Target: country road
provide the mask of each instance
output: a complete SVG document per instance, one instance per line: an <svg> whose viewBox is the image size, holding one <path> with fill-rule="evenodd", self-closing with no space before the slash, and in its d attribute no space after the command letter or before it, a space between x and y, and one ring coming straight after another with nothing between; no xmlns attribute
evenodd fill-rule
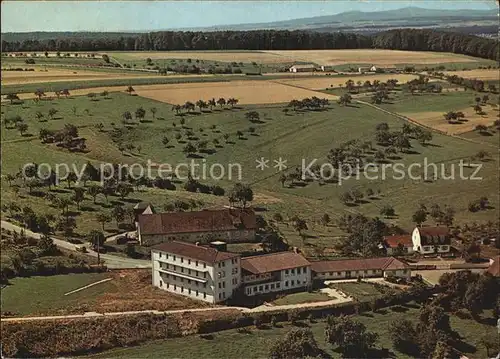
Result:
<svg viewBox="0 0 500 359"><path fill-rule="evenodd" d="M100 257L107 267L113 269L142 268L151 268L151 261L147 260L135 259L107 254L100 254ZM1 222L1 228L17 232L24 231L25 235L39 240L42 235L3 220ZM74 244L66 241L51 237L57 247L72 251L76 251L78 247ZM93 257L97 257L97 252L87 249L86 255Z"/></svg>

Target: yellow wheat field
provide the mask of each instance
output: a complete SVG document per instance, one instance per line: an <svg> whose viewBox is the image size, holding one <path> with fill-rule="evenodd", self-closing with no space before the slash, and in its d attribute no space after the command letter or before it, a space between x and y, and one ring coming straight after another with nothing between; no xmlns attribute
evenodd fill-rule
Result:
<svg viewBox="0 0 500 359"><path fill-rule="evenodd" d="M398 64L428 64L458 62L476 62L477 60L471 57L462 56L448 53L407 51L374 49L357 49L353 50L294 50L272 51L264 51L267 53L283 56L285 58L291 58L296 61L313 62L322 65L336 65L362 63L367 63L380 66L392 67Z"/></svg>
<svg viewBox="0 0 500 359"><path fill-rule="evenodd" d="M472 79L489 80L495 80L500 81L500 69L475 69L474 70L462 71L449 71L444 74L451 75L456 75L460 77Z"/></svg>
<svg viewBox="0 0 500 359"><path fill-rule="evenodd" d="M111 53L112 56L122 60L137 60L149 58L153 60L182 59L190 59L194 62L196 60L216 61L225 62L240 62L247 63L251 62L264 63L273 63L294 62L293 58L286 59L283 55L254 51L243 51L239 52L227 51L180 51L154 52L131 52Z"/></svg>
<svg viewBox="0 0 500 359"><path fill-rule="evenodd" d="M268 104L288 102L293 99L300 99L315 96L332 100L338 99L338 96L320 93L306 89L299 88L269 81L232 81L228 82L219 82L168 84L148 85L140 85L134 86L136 95L171 104L182 104L189 100L193 102L199 99L208 99L221 97L228 98L233 97L238 99L240 104ZM86 95L91 92L95 93L99 93L103 91L114 92L125 92L125 86L108 86L83 89L70 90L71 95L76 96ZM22 99L31 99L36 96L32 93L21 93L17 95ZM53 95L48 93L49 96Z"/></svg>
<svg viewBox="0 0 500 359"><path fill-rule="evenodd" d="M401 113L402 115L410 118L424 125L431 127L449 134L459 134L471 131L478 125L482 125L491 126L497 118L498 111L498 107L484 106L483 109L486 114L482 115L476 114L472 107L460 109L465 115L465 120L468 121L458 124L449 124L443 117L444 112L431 112L409 113Z"/></svg>
<svg viewBox="0 0 500 359"><path fill-rule="evenodd" d="M7 71L5 70L1 72L1 81L2 85L15 85L33 83L58 82L73 81L87 81L111 79L148 78L157 77L161 77L159 74L151 74L146 72L142 73L134 73L112 72L84 70L78 69L78 70L54 68L47 69L46 71L36 67L35 71Z"/></svg>
<svg viewBox="0 0 500 359"><path fill-rule="evenodd" d="M300 99L315 96L336 100L338 96L322 94L305 89L290 86L270 81L233 81L229 82L193 83L139 86L135 87L137 95L172 104L181 104L187 101L192 101L198 99L206 99L222 97L226 98L233 97L238 99L240 104L267 104L288 102L293 99Z"/></svg>

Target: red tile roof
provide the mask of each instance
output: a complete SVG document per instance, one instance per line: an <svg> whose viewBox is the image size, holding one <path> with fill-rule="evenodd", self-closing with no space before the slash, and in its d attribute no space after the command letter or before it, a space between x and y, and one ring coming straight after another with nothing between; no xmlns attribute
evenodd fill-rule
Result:
<svg viewBox="0 0 500 359"><path fill-rule="evenodd" d="M487 270L488 273L496 277L499 277L500 275L500 256L495 256L497 257L493 258L493 262L489 267Z"/></svg>
<svg viewBox="0 0 500 359"><path fill-rule="evenodd" d="M391 236L386 236L385 235L384 240L387 245L392 248L397 248L400 242L404 247L412 247L413 245L412 239L411 235L393 235Z"/></svg>
<svg viewBox="0 0 500 359"><path fill-rule="evenodd" d="M387 270L404 269L409 267L407 264L393 257L380 257L378 258L354 259L343 260L321 261L311 262L312 270L318 273L331 272L353 271L366 270Z"/></svg>
<svg viewBox="0 0 500 359"><path fill-rule="evenodd" d="M448 227L441 227L437 226L439 227L418 227L421 236L448 236L450 231Z"/></svg>
<svg viewBox="0 0 500 359"><path fill-rule="evenodd" d="M451 245L451 240L449 235L450 231L448 227L417 227L420 233L421 241L421 246L432 245Z"/></svg>
<svg viewBox="0 0 500 359"><path fill-rule="evenodd" d="M287 252L280 252L263 255L247 257L241 259L241 267L248 272L255 274L259 274L266 273L299 267L310 266L311 264L308 260L298 253L289 251Z"/></svg>
<svg viewBox="0 0 500 359"><path fill-rule="evenodd" d="M185 242L175 241L167 242L151 247L155 250L175 254L179 256L186 257L204 262L209 264L213 264L217 262L227 260L232 258L239 257L239 255L234 253L218 251L214 248Z"/></svg>
<svg viewBox="0 0 500 359"><path fill-rule="evenodd" d="M242 229L257 229L255 213L251 210L227 209L222 210L208 210L188 212L180 212L139 215L138 220L141 234L165 234L188 233L205 232L228 231Z"/></svg>

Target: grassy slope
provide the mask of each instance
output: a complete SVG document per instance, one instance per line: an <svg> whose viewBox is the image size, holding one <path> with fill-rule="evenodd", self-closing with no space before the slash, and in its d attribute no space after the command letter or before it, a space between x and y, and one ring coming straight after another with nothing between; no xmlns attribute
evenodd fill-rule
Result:
<svg viewBox="0 0 500 359"><path fill-rule="evenodd" d="M403 121L367 107L342 107L333 103L328 111L283 114L281 105L265 106L247 106L243 109L226 110L187 116L185 127L193 130L197 138L209 141L209 148L213 148L212 139L219 138L221 145L214 154L203 154L208 165L215 163L238 163L242 165L243 182L252 183L258 195L267 195L267 199L257 196L256 205L265 205L269 216L276 212L286 215L300 214L308 220L312 237L308 242L330 247L337 234L343 234L334 227L325 227L312 223L326 212L335 217L346 211L358 211L371 215L378 215L381 207L388 203L394 206L399 217L388 220L409 229L412 225L411 216L420 202L450 204L457 210L457 219L484 221L495 218L496 209L470 214L467 210L467 203L484 195L489 197L494 207L498 209L498 196L496 192L496 160L484 164L482 171L483 181L451 181L439 180L428 184L420 180L347 180L340 185L332 183L321 186L315 181L304 187L282 188L276 170L272 168L261 171L255 168L255 160L262 156L272 160L283 157L291 168L300 164L303 157L308 162L317 157L322 164L330 148L351 139L372 140L376 123L387 122L394 131L402 126ZM15 172L23 163L31 161L35 152L37 162L58 162L82 164L88 160L128 163L145 163L149 158L152 162L176 164L187 160L181 149L186 145L173 139L176 132L185 133L170 105L121 93L114 93L109 100L90 101L87 97L44 101L37 105L27 100L25 108L19 105L4 105L3 110L5 116L21 115L30 126L29 132L36 135L41 127L56 129L62 128L65 122L87 127L80 129L81 134L87 138L90 152L83 154L71 154L51 145L42 145L37 138L25 143L15 129L2 130L3 173ZM476 153L482 148L492 152L489 147L435 133L432 146L424 147L412 140L414 154L403 154L401 162L407 165L427 158L428 162L451 164ZM124 142L142 146L141 153L121 154L116 145L109 140L107 131L99 134L92 126L102 121L106 131L111 130L111 123L121 127L121 115L126 109L133 113L140 105L147 110L147 119L151 120L150 107L157 107L156 121L134 125L126 134ZM339 194L354 187L380 189L383 197L355 207L345 207L338 199ZM151 200L159 206L177 197L194 197L190 192L149 190L131 195L138 199ZM454 108L453 104L463 103L466 99L460 94L451 93L440 96L439 108ZM54 120L43 123L36 122L34 112L39 111L45 114L51 106L59 110ZM263 123L253 124L244 118L244 112L253 108L260 113ZM281 226L291 243L300 244L298 235L289 227ZM81 217L86 224L80 229L84 232L91 226L94 214L86 211ZM206 203L224 203L224 198L207 195L199 196ZM19 202L34 201L35 207L42 208L47 205L42 200L28 196ZM16 200L5 185L3 192L5 201ZM89 198L83 205L99 210L100 206L94 206ZM167 149L161 142L165 135L171 140ZM239 130L245 133L245 139L238 139L234 133ZM231 143L225 144L222 136L229 132ZM248 133L248 127L256 127L255 136ZM424 102L424 108L428 111L433 102ZM85 108L91 111L90 117L82 113ZM72 106L77 107L77 116L72 115ZM222 181L223 187L228 188L230 181ZM411 109L410 105L394 109ZM218 126L215 131L210 129L211 124Z"/></svg>
<svg viewBox="0 0 500 359"><path fill-rule="evenodd" d="M81 305L82 302L89 302L98 295L105 292L110 287L109 283L103 283L64 297L64 294L73 290L109 277L109 274L103 273L84 273L42 277L18 278L11 279L9 285L2 289L1 302L2 311L9 311L22 315L47 312L55 313L59 310L64 309L68 307Z"/></svg>
<svg viewBox="0 0 500 359"><path fill-rule="evenodd" d="M147 343L138 347L111 350L100 354L88 356L92 358L154 358L166 356L172 356L183 359L200 358L236 358L240 357L251 358L262 358L267 357L270 344L292 328L286 323L283 328L273 328L266 330L252 330L251 334L241 334L231 330L215 333L212 340L203 339L198 336L190 336L182 338L169 339ZM396 358L409 358L408 356L394 349L390 340L388 325L393 321L411 318L417 319L419 309L410 305L400 312L389 309L375 313L356 316L356 320L358 320L367 326L368 330L375 331L380 335L377 348L388 348ZM484 325L471 320L465 320L452 316L451 321L452 329L458 332L464 342L469 344L464 352L472 358L486 358L485 349L478 344L480 337L495 328ZM340 358L340 355L325 344L324 333L325 324L323 320L309 325L319 346L333 358Z"/></svg>

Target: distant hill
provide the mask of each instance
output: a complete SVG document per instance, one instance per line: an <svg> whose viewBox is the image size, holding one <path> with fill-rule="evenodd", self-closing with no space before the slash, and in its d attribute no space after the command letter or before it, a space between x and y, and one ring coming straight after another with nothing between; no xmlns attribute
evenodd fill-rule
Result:
<svg viewBox="0 0 500 359"><path fill-rule="evenodd" d="M237 31L262 30L305 30L327 32L336 32L338 31L371 34L396 28L431 28L450 29L454 31L475 34L475 30L489 28L498 27L498 12L494 10L437 10L414 7L401 8L403 9L374 12L351 11L338 14L265 23L260 23L225 25L219 25L208 27L195 27L176 29L152 29L153 32L160 31L226 31L230 30ZM121 37L135 37L148 31L106 32L42 32L10 33L2 33L2 40L10 42L14 41L35 40L85 38L117 40ZM470 29L462 32L461 28Z"/></svg>
<svg viewBox="0 0 500 359"><path fill-rule="evenodd" d="M386 21L391 21L406 28L405 23L410 24L432 20L435 24L451 21L476 20L485 21L483 20L498 21L498 12L495 10L438 10L413 7L402 8L402 9L373 12L351 11L333 15L320 16L307 18L301 18L283 21L264 23L241 24L214 26L202 28L208 30L244 30L267 29L278 29L282 30L287 29L291 30L296 29L311 29L326 27L339 27L346 28L359 26L361 22L370 22L371 27L378 24L375 22L384 22L377 25L385 25L389 28L392 24ZM201 28L188 28L191 29L201 30Z"/></svg>

